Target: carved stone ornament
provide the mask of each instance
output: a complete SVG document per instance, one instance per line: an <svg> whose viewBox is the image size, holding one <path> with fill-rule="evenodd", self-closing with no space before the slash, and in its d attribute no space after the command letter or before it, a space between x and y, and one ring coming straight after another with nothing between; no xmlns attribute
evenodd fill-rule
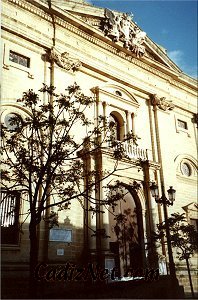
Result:
<svg viewBox="0 0 198 300"><path fill-rule="evenodd" d="M77 59L76 59L69 57L69 53L65 52L61 54L53 47L48 51L47 50L46 56L47 60L51 62L55 62L58 66L68 71L72 70L73 72L78 70L82 65L80 61Z"/></svg>
<svg viewBox="0 0 198 300"><path fill-rule="evenodd" d="M145 47L141 44L145 41L146 33L142 31L136 26L132 26L132 24L131 20L132 16L127 15L129 14L116 15L111 11L107 9L105 9L104 13L105 17L102 21L101 24L101 28L106 36L111 37L112 41L116 42L120 41L123 42L125 48L129 50L134 53L137 57L141 57L144 55L145 51Z"/></svg>
<svg viewBox="0 0 198 300"><path fill-rule="evenodd" d="M153 106L157 106L161 109L165 111L169 110L173 110L175 107L175 105L171 102L173 101L169 101L165 99L167 98L163 97L160 98L155 94L151 96L151 102Z"/></svg>

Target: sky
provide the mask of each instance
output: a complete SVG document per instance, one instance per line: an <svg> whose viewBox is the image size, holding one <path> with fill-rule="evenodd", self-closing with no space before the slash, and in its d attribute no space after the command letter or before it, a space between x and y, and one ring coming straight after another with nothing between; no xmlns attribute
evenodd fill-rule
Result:
<svg viewBox="0 0 198 300"><path fill-rule="evenodd" d="M197 4L197 0L134 0L127 1L123 0L113 0L109 1L101 0L97 1L93 0L86 1L94 5L94 6L107 8L111 10L116 10L120 12L133 13L133 20L142 30L146 32L148 37L152 39L155 43L164 47L167 51L168 56L177 64L182 71L192 77L197 78Z"/></svg>

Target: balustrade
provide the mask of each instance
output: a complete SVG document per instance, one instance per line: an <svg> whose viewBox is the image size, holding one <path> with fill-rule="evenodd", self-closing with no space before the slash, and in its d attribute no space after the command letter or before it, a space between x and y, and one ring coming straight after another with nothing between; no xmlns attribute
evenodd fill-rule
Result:
<svg viewBox="0 0 198 300"><path fill-rule="evenodd" d="M121 142L123 141L117 141L117 145L115 147L118 149L122 147L124 150L126 155L131 159L137 159L148 160L148 151L147 149L143 149L132 143L127 141ZM112 144L110 142L107 146L112 148Z"/></svg>

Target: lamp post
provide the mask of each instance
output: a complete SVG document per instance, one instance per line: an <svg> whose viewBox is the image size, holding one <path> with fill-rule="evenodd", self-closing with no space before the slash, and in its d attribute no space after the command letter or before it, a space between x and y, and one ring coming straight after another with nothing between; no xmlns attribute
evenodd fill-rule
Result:
<svg viewBox="0 0 198 300"><path fill-rule="evenodd" d="M162 206L163 204L164 216L165 225L167 242L169 261L169 265L170 275L172 279L176 279L176 273L172 250L171 244L171 240L169 227L168 220L167 206L171 205L172 206L175 199L175 196L176 190L174 190L172 186L167 190L168 194L168 200L165 195L164 186L162 186L162 197L159 197L159 193L158 186L153 182L150 187L151 193L152 195L155 199L156 203L160 203Z"/></svg>

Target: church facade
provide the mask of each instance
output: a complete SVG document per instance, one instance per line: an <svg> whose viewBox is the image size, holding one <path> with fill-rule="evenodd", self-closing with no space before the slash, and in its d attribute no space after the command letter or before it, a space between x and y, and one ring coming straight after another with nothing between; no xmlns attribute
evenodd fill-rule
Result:
<svg viewBox="0 0 198 300"><path fill-rule="evenodd" d="M117 267L122 275L127 264L134 269L146 267L148 258L147 245L152 232L164 218L163 207L155 202L150 193L150 182L157 182L161 194L172 186L176 191L176 198L172 206L168 206L168 215L175 212L184 213L189 223L197 226L197 145L197 116L196 112L197 94L197 81L182 72L179 68L167 55L165 50L156 44L133 22L132 17L120 12L113 12L107 9L95 7L83 1L2 0L2 74L1 121L6 125L13 114L24 116L25 112L17 101L25 90L30 89L37 91L43 83L54 86L61 93L67 86L77 82L85 94L95 98L95 107L89 113L92 119L102 116L115 124L115 137L125 150L127 157L119 162L118 170L98 186L93 195L93 199L102 199L106 196L102 185L119 181L127 192L122 205L117 209L119 214L130 210L134 226L133 232L134 238L129 245L126 239L120 249L115 229L116 225L113 212L108 210L98 216L86 216L79 203L74 203L68 212L61 212L59 218L59 227L49 230L41 221L39 248L39 260L55 264L60 264L69 261L77 264L81 262L85 243L88 248L90 260L95 261L99 250L103 254L105 266L110 269ZM23 224L23 234L17 232L5 217L2 226L2 274L14 273L13 271L25 273L28 269L29 255L28 221ZM100 172L113 170L115 163L112 156L111 145L105 144L99 156L89 158L88 168L97 168ZM168 254L165 245L158 249L158 261L161 274L168 274ZM20 193L15 193L13 197L8 198L8 205L0 207L4 215L12 200L21 212L16 222L23 223L23 212L27 208L20 203ZM173 250L178 280L188 288L186 265L176 259L176 254ZM192 276L196 280L197 265L195 257L190 260ZM124 137L131 132L135 135L133 142L124 141ZM137 189L133 188L136 184L141 186ZM93 231L101 236L93 236Z"/></svg>

